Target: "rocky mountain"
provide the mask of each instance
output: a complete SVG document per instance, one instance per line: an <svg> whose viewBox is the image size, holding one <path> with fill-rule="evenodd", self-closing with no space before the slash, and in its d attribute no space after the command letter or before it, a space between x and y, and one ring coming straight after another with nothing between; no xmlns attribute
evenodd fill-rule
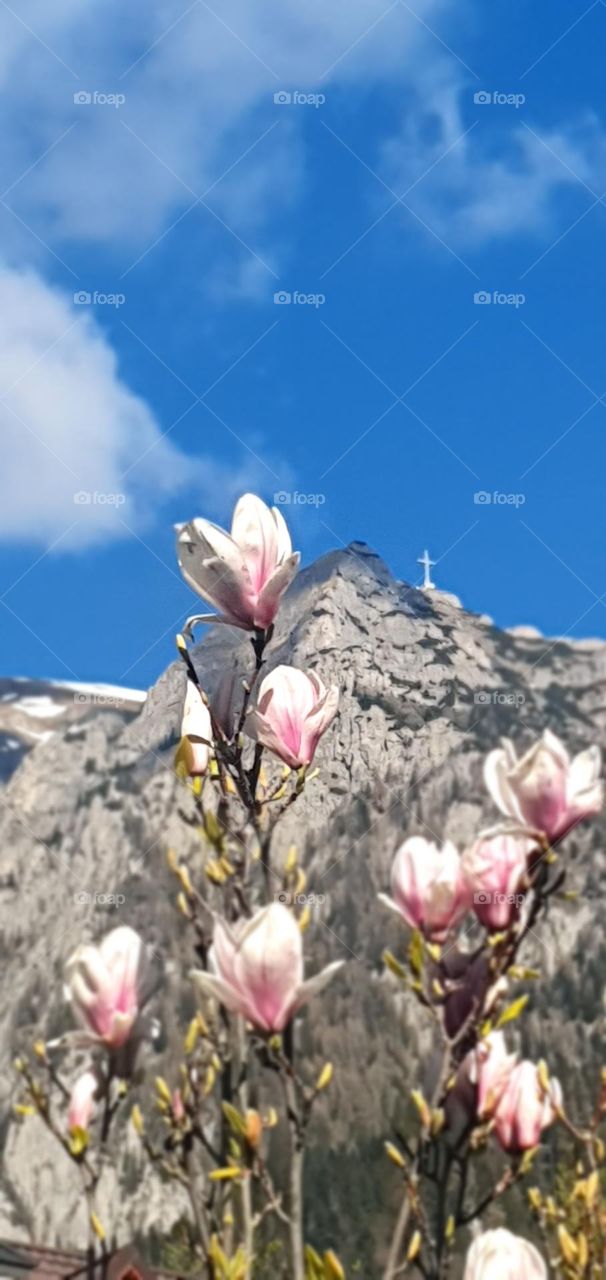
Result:
<svg viewBox="0 0 606 1280"><path fill-rule="evenodd" d="M58 731L79 720L91 711L113 710L123 712L125 716L131 716L139 711L146 696L145 692L100 684L64 683L48 680L35 680L24 677L0 678L0 783L7 780L30 749L39 742L46 741Z"/></svg>
<svg viewBox="0 0 606 1280"><path fill-rule="evenodd" d="M312 666L342 687L341 713L317 753L321 774L293 810L278 839L283 850L295 839L317 903L308 937L314 966L338 957L348 961L343 973L301 1019L300 1045L317 1069L327 1058L335 1063L335 1079L317 1111L310 1162L310 1236L320 1244L336 1243L346 1262L372 1257L389 1225L397 1190L393 1167L383 1158L382 1140L405 1116L407 1095L431 1055L431 1029L406 997L397 996L380 960L384 947L402 953L403 931L378 902L397 843L417 832L464 842L495 816L481 783L482 756L506 734L525 747L548 725L575 751L606 736L606 643L547 640L528 628L505 633L439 591L424 592L395 581L376 554L358 543L324 557L297 577L279 615L270 661ZM4 991L0 1020L3 1164L0 1176L0 1235L76 1245L83 1240L84 1218L76 1181L36 1119L21 1124L11 1116L15 1085L9 1064L17 1051L41 1035L55 1035L67 1026L61 986L64 960L82 938L96 937L121 920L139 929L162 960L163 980L154 1007L162 1028L152 1069L170 1071L191 1006L177 989L177 967L189 963L188 942L179 924L165 852L172 847L195 868L201 842L178 813L190 800L172 771L186 675L177 662L161 678L134 719L107 710L61 726L29 751L0 795L0 920ZM600 1060L605 972L604 818L574 832L565 844L571 883L581 892L578 903L557 905L526 953L546 974L522 1023L526 1048L546 1055L575 1103L584 1101L584 1067ZM184 1209L177 1190L154 1181L142 1168L135 1138L117 1180L109 1172L103 1183L104 1217L113 1223L119 1240L171 1224ZM247 636L219 626L208 633L194 655L209 690L226 661L250 662ZM365 1262L360 1275L375 1274Z"/></svg>

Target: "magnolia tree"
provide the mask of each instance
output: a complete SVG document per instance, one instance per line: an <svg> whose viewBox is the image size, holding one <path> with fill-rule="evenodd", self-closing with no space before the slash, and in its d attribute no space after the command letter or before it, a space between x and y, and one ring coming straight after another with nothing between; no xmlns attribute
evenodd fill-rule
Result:
<svg viewBox="0 0 606 1280"><path fill-rule="evenodd" d="M313 1078L297 1051L297 1024L303 1010L339 972L340 959L312 976L305 975L306 875L295 848L280 841L280 820L315 780L314 751L338 713L338 688L324 684L321 672L271 665L270 647L277 610L299 564L283 516L250 494L236 505L230 534L201 518L178 529L178 558L185 580L219 613L190 618L177 644L188 674L176 769L192 797L187 818L202 835L201 855L188 865L168 854L177 883L175 922L191 932L192 966L182 976L197 994L199 1010L184 1032L181 1061L171 1082L159 1077L133 1097L151 1028L145 1007L155 985L148 950L134 929L121 925L95 945L80 945L66 966L66 991L78 1029L49 1044L39 1043L16 1064L24 1085L19 1114L37 1113L80 1171L90 1222L89 1258L107 1252L111 1223L101 1222L97 1200L101 1173L119 1152L126 1124L133 1124L145 1155L160 1174L183 1187L189 1198L197 1272L210 1280L247 1280L268 1275L296 1280L338 1280L346 1275L338 1244L320 1255L309 1242L303 1213L305 1148L314 1103L331 1082L331 1063ZM603 1275L606 1225L599 1177L605 1154L599 1131L606 1109L606 1080L601 1084L593 1115L579 1127L569 1118L561 1090L545 1062L520 1061L502 1030L522 1013L528 995L511 992L537 975L523 967L520 951L565 879L556 847L579 821L597 814L602 804L599 752L593 746L571 760L559 740L549 732L521 759L510 743L488 754L484 781L504 820L459 852L451 842L440 848L418 835L405 840L393 859L390 894L381 900L402 919L402 954L384 954L392 978L416 998L432 1025L441 1061L432 1081L401 1081L416 1106L416 1122L409 1135L384 1135L401 1201L393 1231L371 1273L389 1280L408 1274L439 1280L453 1274L465 1248L464 1280L544 1280L549 1271L565 1278ZM529 1188L542 1248L503 1229L481 1230L492 1204L528 1175L545 1129L558 1121L577 1145L577 1175L555 1194ZM228 624L251 634L250 669L227 668L210 698L201 685L187 643L198 621ZM288 1158L271 1159L271 1129L288 1133ZM66 1074L77 1049L85 1067L73 1084Z"/></svg>

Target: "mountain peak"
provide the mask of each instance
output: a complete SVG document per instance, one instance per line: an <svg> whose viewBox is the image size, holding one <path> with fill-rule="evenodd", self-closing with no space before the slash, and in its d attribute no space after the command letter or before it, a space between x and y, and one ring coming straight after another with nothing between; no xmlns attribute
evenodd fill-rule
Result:
<svg viewBox="0 0 606 1280"><path fill-rule="evenodd" d="M312 583L320 583L338 575L353 577L361 573L372 576L384 585L397 587L397 582L389 568L376 551L363 541L354 540L347 545L327 552L302 570L292 584L289 594L294 594L298 589L307 587Z"/></svg>
<svg viewBox="0 0 606 1280"><path fill-rule="evenodd" d="M352 1111L326 1118L331 1149L331 1214L344 1222L358 1192L360 1162L351 1159L351 1117L379 1201L391 1194L375 1138L389 1131L391 1103L423 1053L420 1028L409 1005L394 1007L391 990L376 974L384 947L401 948L401 936L376 899L387 884L393 851L413 833L464 844L496 818L481 783L484 755L506 735L524 749L548 726L575 752L605 738L606 645L574 645L498 630L438 589L428 591L397 581L374 550L357 541L329 553L300 572L282 601L268 657L268 669L281 662L314 671L340 689L339 716L320 744L316 759L321 773L284 818L276 860L296 843L316 904L308 941L315 968L332 958L349 961L337 988L310 1009L305 1028L311 1056L334 1064ZM163 1028L153 1073L171 1078L182 1051L182 1014L171 975L184 964L173 908L174 884L165 862L170 847L179 861L199 868L203 853L188 790L174 775L174 749L179 737L186 672L176 660L155 684L139 714L88 714L64 727L51 717L52 740L40 739L7 782L0 811L0 916L6 997L0 1015L0 1100L8 1104L11 1059L65 1019L58 973L78 942L101 935L118 922L137 928L165 961L166 979L154 1009ZM549 1004L550 1060L567 1096L578 1087L578 1058L591 1033L599 1060L606 900L599 888L606 875L606 814L587 831L579 827L571 838L581 903L592 897L592 932L586 929L587 910L570 917L556 901L529 961L556 976L545 990ZM48 1205L47 1239L69 1245L87 1228L79 1209L79 1190L40 1131L8 1121L4 1178L0 1188L0 1231L36 1232L36 1209L27 1203L33 1159L41 1181L55 1189ZM123 1237L149 1232L160 1218L167 1230L183 1211L177 1196L141 1172L135 1195L121 1193L133 1175L127 1166L108 1177L100 1212ZM209 629L192 652L202 684L211 694L220 673L234 661L243 676L252 670L250 635L219 624ZM532 1057L543 1057L539 995L523 1049ZM352 1224L352 1250L371 1274L363 1217ZM325 1207L312 1204L311 1235Z"/></svg>

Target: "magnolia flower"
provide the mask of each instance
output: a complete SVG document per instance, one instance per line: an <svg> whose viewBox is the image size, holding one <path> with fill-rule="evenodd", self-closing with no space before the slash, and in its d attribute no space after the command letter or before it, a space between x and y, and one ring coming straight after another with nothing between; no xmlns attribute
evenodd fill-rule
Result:
<svg viewBox="0 0 606 1280"><path fill-rule="evenodd" d="M284 520L278 509L270 509L256 496L247 493L238 501L233 514L231 534L205 519L198 518L178 528L177 551L180 568L188 584L204 599L221 611L220 616L212 619L240 627L246 630L267 629L274 621L281 597L293 578L301 555L292 552L291 540Z"/></svg>
<svg viewBox="0 0 606 1280"><path fill-rule="evenodd" d="M300 1008L330 981L343 962L339 961L332 964L311 980L303 981L304 964L302 936L296 920L287 907L277 901L255 913L250 921L241 921L232 926L217 917L209 958L210 972L194 971L192 976L200 991L217 999L229 1010L239 1014L265 1032L281 1032Z"/></svg>
<svg viewBox="0 0 606 1280"><path fill-rule="evenodd" d="M181 729L182 741L185 745L185 759L187 771L190 776L203 775L207 770L210 756L212 740L212 729L210 713L200 689L192 680L188 678Z"/></svg>
<svg viewBox="0 0 606 1280"><path fill-rule="evenodd" d="M485 1232L478 1237L471 1246L467 1255L463 1280L547 1280L547 1268L541 1256L533 1245L523 1238L515 1235L502 1228Z"/></svg>
<svg viewBox="0 0 606 1280"><path fill-rule="evenodd" d="M392 897L379 895L382 901L401 914L411 927L420 929L427 937L437 942L443 942L451 928L456 925L469 908L470 895L462 873L460 856L455 846L447 840L442 848L422 837L412 837L405 841L396 853L391 874Z"/></svg>
<svg viewBox="0 0 606 1280"><path fill-rule="evenodd" d="M133 1032L143 1003L142 986L145 967L145 955L142 940L134 930L125 926L114 929L104 937L99 946L85 945L78 948L67 963L67 994L81 1023L86 1029L85 1043L102 1042L108 1049L115 1050L123 1047Z"/></svg>
<svg viewBox="0 0 606 1280"><path fill-rule="evenodd" d="M502 747L489 753L484 766L485 783L495 803L503 813L533 830L544 833L551 845L560 840L579 822L600 812L603 802L603 784L599 777L601 766L601 754L598 746L594 745L583 751L571 760L562 742L547 729L540 740L518 760L513 745L509 740L504 740Z"/></svg>
<svg viewBox="0 0 606 1280"><path fill-rule="evenodd" d="M509 1076L509 1080L494 1113L495 1131L500 1144L508 1153L519 1153L535 1147L540 1143L542 1130L550 1125L556 1119L556 1109L560 1106L562 1098L561 1088L557 1080L551 1080L547 1092L541 1082L538 1066L530 1061L524 1060L516 1066Z"/></svg>
<svg viewBox="0 0 606 1280"><path fill-rule="evenodd" d="M517 1055L507 1053L504 1035L501 1031L493 1031L474 1048L467 1057L467 1070L469 1078L476 1087L476 1113L479 1119L484 1120L492 1116L511 1078L513 1071L517 1064Z"/></svg>
<svg viewBox="0 0 606 1280"><path fill-rule="evenodd" d="M93 1070L87 1070L76 1081L71 1092L68 1108L68 1126L70 1130L77 1129L87 1130L95 1110L95 1098L99 1085L99 1078Z"/></svg>
<svg viewBox="0 0 606 1280"><path fill-rule="evenodd" d="M337 712L339 693L337 686L332 686L327 690L322 681L314 672L307 673L292 667L280 665L264 678L260 686L256 708L247 716L246 729L249 735L265 746L293 769L311 763L320 738L332 722Z"/></svg>
<svg viewBox="0 0 606 1280"><path fill-rule="evenodd" d="M508 928L518 916L523 903L528 854L533 849L533 842L524 836L505 834L482 835L462 856L462 870L472 897L473 909L481 923L490 931L500 931Z"/></svg>

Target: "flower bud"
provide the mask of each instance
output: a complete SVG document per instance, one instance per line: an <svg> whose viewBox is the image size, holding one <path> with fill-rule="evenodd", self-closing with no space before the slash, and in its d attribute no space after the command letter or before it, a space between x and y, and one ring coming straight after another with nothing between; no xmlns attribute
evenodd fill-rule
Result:
<svg viewBox="0 0 606 1280"><path fill-rule="evenodd" d="M441 848L422 837L412 837L404 842L396 854L392 867L391 882L392 897L379 895L384 903L400 913L411 927L420 929L432 942L443 942L449 932L465 914L469 906L470 894L462 873L461 862L457 849L448 840Z"/></svg>
<svg viewBox="0 0 606 1280"><path fill-rule="evenodd" d="M69 960L67 966L67 994L80 1021L89 1032L92 1040L102 1041L109 1049L117 1049L124 1045L133 1032L140 1010L145 964L145 955L141 938L129 927L123 926L113 930L105 936L99 946L88 945L79 947Z"/></svg>
<svg viewBox="0 0 606 1280"><path fill-rule="evenodd" d="M256 913L251 919L232 926L220 919L216 920L209 958L210 972L194 971L192 977L201 991L216 998L228 1009L241 1015L258 1028L269 1033L281 1032L301 1006L326 985L341 966L341 961L331 964L314 978L304 981L303 940L296 919L283 903L275 902Z"/></svg>
<svg viewBox="0 0 606 1280"><path fill-rule="evenodd" d="M282 665L275 668L261 683L256 708L246 717L246 732L294 769L311 764L320 738L333 721L337 711L339 693L336 685L327 689L315 672L304 672L292 667Z"/></svg>
<svg viewBox="0 0 606 1280"><path fill-rule="evenodd" d="M551 1079L547 1093L542 1086L538 1067L532 1062L525 1060L516 1066L510 1074L507 1085L500 1098L494 1113L495 1131L500 1144L506 1152L517 1154L538 1146L543 1129L552 1124L556 1117L556 1109L561 1103L561 1087L556 1079Z"/></svg>
<svg viewBox="0 0 606 1280"><path fill-rule="evenodd" d="M528 855L533 847L533 842L524 836L504 834L482 835L462 856L463 873L471 896L473 909L481 923L490 931L500 931L509 928L518 917L523 904Z"/></svg>
<svg viewBox="0 0 606 1280"><path fill-rule="evenodd" d="M208 768L212 742L212 728L210 712L201 690L192 680L188 678L181 728L182 745L187 772L192 777L204 775Z"/></svg>
<svg viewBox="0 0 606 1280"><path fill-rule="evenodd" d="M493 1031L469 1054L466 1061L469 1078L477 1087L476 1104L477 1117L481 1120L486 1120L493 1116L496 1108L510 1080L517 1063L517 1055L507 1053L504 1035L501 1031Z"/></svg>
<svg viewBox="0 0 606 1280"><path fill-rule="evenodd" d="M99 1087L99 1078L93 1070L87 1070L76 1081L71 1092L68 1108L68 1126L71 1131L77 1129L86 1131L94 1114L96 1094Z"/></svg>

